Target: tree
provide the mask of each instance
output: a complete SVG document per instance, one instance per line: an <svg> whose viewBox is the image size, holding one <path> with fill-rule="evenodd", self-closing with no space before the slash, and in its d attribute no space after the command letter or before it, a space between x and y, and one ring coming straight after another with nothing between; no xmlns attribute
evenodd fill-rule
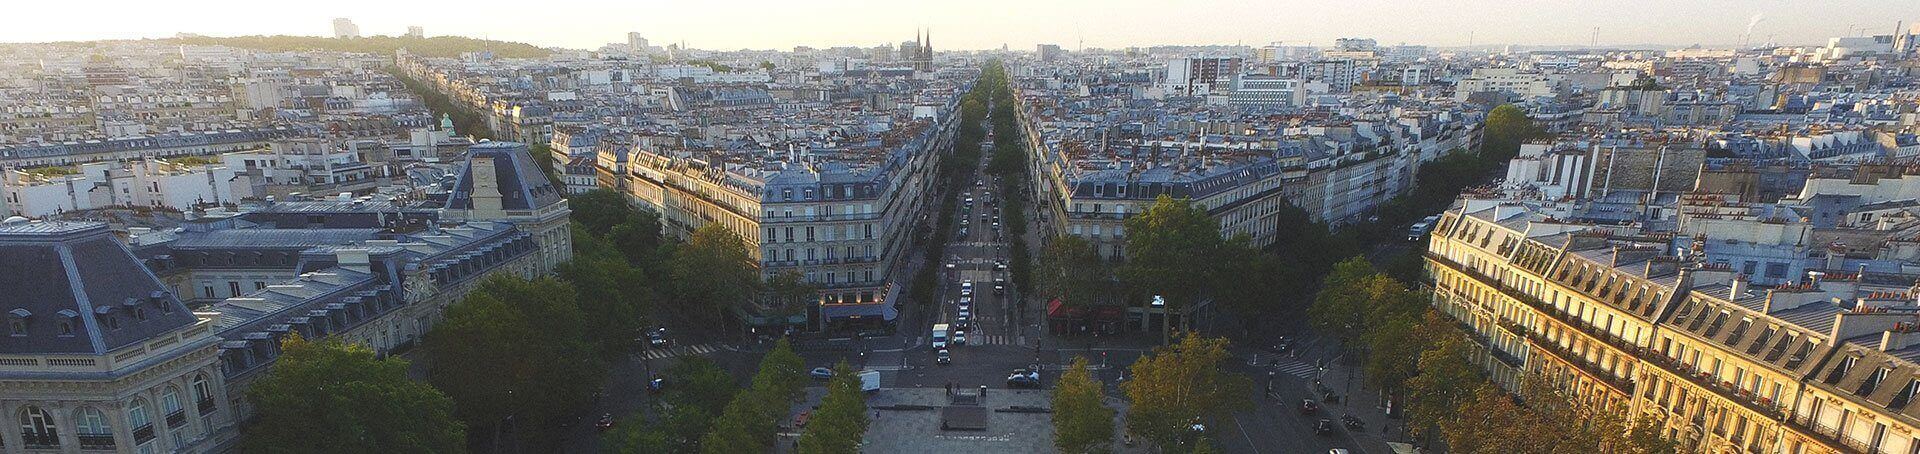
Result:
<svg viewBox="0 0 1920 454"><path fill-rule="evenodd" d="M804 454L833 454L858 453L869 422L865 398L861 390L858 377L846 362L842 361L834 368L835 374L828 384L827 394L812 415L799 440L799 453Z"/></svg>
<svg viewBox="0 0 1920 454"><path fill-rule="evenodd" d="M1325 277L1312 305L1308 310L1309 321L1317 332L1333 335L1342 341L1342 345L1353 345L1360 337L1367 315L1367 295L1362 290L1367 280L1377 274L1364 257L1357 256L1336 264L1333 270Z"/></svg>
<svg viewBox="0 0 1920 454"><path fill-rule="evenodd" d="M595 315L586 319L587 339L595 343L604 359L611 360L638 347L637 339L643 337L647 318L659 296L653 287L654 278L633 266L607 246L606 241L589 234L577 222L574 227L575 254L572 260L557 267L558 277L570 284L578 298L577 303L583 313Z"/></svg>
<svg viewBox="0 0 1920 454"><path fill-rule="evenodd" d="M380 452L413 453L465 452L466 426L453 417L453 402L434 387L407 378L408 361L397 359L379 359L365 346L346 344L334 338L312 343L292 333L281 344L282 354L265 374L249 388L247 394L255 409L254 418L246 426L242 446L246 452L285 453Z"/></svg>
<svg viewBox="0 0 1920 454"><path fill-rule="evenodd" d="M1281 301L1272 288L1264 285L1248 285L1250 280L1266 282L1280 274L1282 266L1278 257L1262 253L1253 247L1249 236L1242 234L1231 238L1219 246L1217 252L1211 254L1213 259L1208 275L1211 299L1236 315L1246 328L1252 328L1262 315L1284 311L1276 304Z"/></svg>
<svg viewBox="0 0 1920 454"><path fill-rule="evenodd" d="M790 404L804 393L805 377L800 370L804 364L785 339L780 339L769 353L763 357L760 367L748 389L735 395L721 412L701 441L701 451L708 454L735 454L749 452L767 452L775 442L775 430L789 408Z"/></svg>
<svg viewBox="0 0 1920 454"><path fill-rule="evenodd" d="M426 335L423 349L431 364L427 380L453 399L457 416L482 433L505 430L536 445L550 445L561 431L549 430L572 417L577 409L584 407L606 377L606 366L586 336L587 325L572 287L546 277L531 281L508 275L497 275L484 281L461 301L448 308L443 319Z"/></svg>
<svg viewBox="0 0 1920 454"><path fill-rule="evenodd" d="M1053 391L1052 401L1053 411L1052 416L1055 429L1055 446L1063 454L1106 452L1113 435L1115 411L1103 404L1104 395L1102 383L1093 378L1087 368L1087 360L1083 357L1075 359L1072 365L1060 378Z"/></svg>
<svg viewBox="0 0 1920 454"><path fill-rule="evenodd" d="M757 293L760 282L757 266L744 239L717 223L710 223L696 230L688 241L675 252L671 270L679 300L685 302L695 319L718 323L726 311L743 309Z"/></svg>
<svg viewBox="0 0 1920 454"><path fill-rule="evenodd" d="M627 419L637 422L623 425L606 436L610 451L620 453L641 453L658 452L691 453L702 452L706 434L710 433L720 421L723 410L739 392L739 388L732 377L712 361L704 357L695 356L684 358L666 371L665 376L669 384L661 401L662 424L639 423L645 418L644 412L637 412Z"/></svg>
<svg viewBox="0 0 1920 454"><path fill-rule="evenodd" d="M1247 378L1222 371L1221 366L1231 356L1226 349L1228 342L1225 338L1206 338L1190 333L1183 336L1173 345L1155 348L1153 353L1138 360L1130 368L1132 379L1121 385L1132 404L1125 421L1129 430L1165 449L1172 449L1192 442L1190 426L1205 417L1223 416L1232 411L1249 407L1250 383Z"/></svg>
<svg viewBox="0 0 1920 454"><path fill-rule="evenodd" d="M783 319L804 313L809 306L819 300L819 286L806 282L800 272L793 270L784 270L767 279L765 287L767 291L766 299L768 314L779 317Z"/></svg>
<svg viewBox="0 0 1920 454"><path fill-rule="evenodd" d="M1038 277L1041 294L1052 299L1060 299L1067 307L1086 307L1102 302L1113 282L1106 260L1101 257L1091 244L1080 236L1057 236L1042 252Z"/></svg>
<svg viewBox="0 0 1920 454"><path fill-rule="evenodd" d="M1425 433L1440 426L1445 420L1456 417L1456 413L1473 395L1478 385L1486 382L1471 359L1474 353L1468 340L1456 330L1451 330L1437 336L1434 347L1421 353L1417 363L1418 374L1406 381L1409 402L1408 411L1411 431ZM1444 318L1444 315L1430 314L1429 319Z"/></svg>
<svg viewBox="0 0 1920 454"><path fill-rule="evenodd" d="M1516 155L1519 148L1525 141L1539 136L1543 133L1532 121L1524 110L1510 104L1503 104L1490 111L1485 121L1483 131L1483 142L1480 155L1494 161L1504 161Z"/></svg>
<svg viewBox="0 0 1920 454"><path fill-rule="evenodd" d="M1117 269L1118 274L1136 295L1157 295L1165 297L1167 318L1179 314L1204 295L1203 288L1208 284L1213 254L1221 243L1219 225L1203 209L1184 199L1178 200L1162 194L1148 209L1125 220L1127 261ZM1163 326L1163 343L1170 338L1171 326Z"/></svg>
<svg viewBox="0 0 1920 454"><path fill-rule="evenodd" d="M625 195L611 189L600 188L568 197L568 206L571 211L570 219L579 224L589 232L595 235L605 235L615 226L627 222L636 216L636 212L629 203Z"/></svg>

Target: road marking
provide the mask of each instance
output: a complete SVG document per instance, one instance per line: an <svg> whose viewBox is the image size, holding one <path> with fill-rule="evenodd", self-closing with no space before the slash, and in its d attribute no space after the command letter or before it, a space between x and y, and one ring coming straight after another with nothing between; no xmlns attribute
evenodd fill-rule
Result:
<svg viewBox="0 0 1920 454"><path fill-rule="evenodd" d="M1256 454L1260 453L1258 446L1258 444L1254 443L1250 436L1244 428L1240 421L1240 417L1234 416L1233 419L1237 428L1239 429L1243 437L1254 450Z"/></svg>
<svg viewBox="0 0 1920 454"><path fill-rule="evenodd" d="M661 350L652 350L645 352L642 357L645 360L655 360L690 355L704 355L716 352L721 349L717 346L708 344L703 344L692 346L679 346Z"/></svg>

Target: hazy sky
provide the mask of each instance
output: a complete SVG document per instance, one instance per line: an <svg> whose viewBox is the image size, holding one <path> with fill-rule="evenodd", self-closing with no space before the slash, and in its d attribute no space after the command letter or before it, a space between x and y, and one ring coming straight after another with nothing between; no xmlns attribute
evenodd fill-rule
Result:
<svg viewBox="0 0 1920 454"><path fill-rule="evenodd" d="M1037 43L1107 47L1161 44L1330 44L1335 37L1372 37L1384 44L1464 45L1469 43L1588 44L1598 26L1600 44L1738 44L1751 26L1752 43L1818 44L1833 36L1891 33L1899 20L1920 21L1920 0L1117 0L977 0L955 1L887 0L636 0L614 1L558 0L462 1L348 0L28 0L7 2L0 43L162 37L187 32L219 36L261 34L329 35L332 17L351 17L366 34L402 34L408 25L422 25L429 35L451 34L528 42L538 45L588 48L623 40L625 32L638 31L657 44L682 41L701 49L789 49L794 46L874 45L911 40L916 27L931 27L934 46L941 49L1030 48Z"/></svg>

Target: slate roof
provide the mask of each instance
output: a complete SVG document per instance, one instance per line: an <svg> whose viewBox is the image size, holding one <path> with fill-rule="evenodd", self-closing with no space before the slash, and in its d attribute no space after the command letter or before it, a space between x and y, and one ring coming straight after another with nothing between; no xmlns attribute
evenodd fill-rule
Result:
<svg viewBox="0 0 1920 454"><path fill-rule="evenodd" d="M496 179L501 195L502 208L506 210L531 210L559 202L563 195L534 163L526 145L514 142L483 142L468 148L468 158L459 171L455 188L446 206L455 209L473 209L472 197L473 185L471 172L473 159L483 157L493 158Z"/></svg>
<svg viewBox="0 0 1920 454"><path fill-rule="evenodd" d="M0 290L0 308L7 318L25 321L25 333L0 337L0 354L103 354L196 323L197 319L101 222L40 222L0 226Z"/></svg>

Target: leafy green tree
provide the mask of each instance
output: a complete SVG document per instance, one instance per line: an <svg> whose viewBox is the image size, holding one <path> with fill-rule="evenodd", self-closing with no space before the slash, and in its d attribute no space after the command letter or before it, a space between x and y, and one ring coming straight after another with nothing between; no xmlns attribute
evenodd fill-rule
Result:
<svg viewBox="0 0 1920 454"><path fill-rule="evenodd" d="M587 337L587 325L572 287L547 277L530 281L509 275L497 275L484 281L461 301L448 308L443 319L426 336L422 347L431 366L427 380L453 399L457 416L482 433L498 431L512 418L509 433L532 445L552 445L561 431L551 429L572 418L576 410L585 406L606 377L606 366Z"/></svg>
<svg viewBox="0 0 1920 454"><path fill-rule="evenodd" d="M1439 427L1446 420L1453 417L1471 399L1478 386L1487 382L1471 359L1474 352L1470 342L1456 329L1438 334L1434 347L1421 353L1417 363L1418 374L1407 380L1410 428L1417 433L1424 433ZM1438 314L1429 314L1429 320L1446 317Z"/></svg>
<svg viewBox="0 0 1920 454"><path fill-rule="evenodd" d="M639 347L638 341L644 334L648 316L659 297L653 286L656 279L627 263L625 259L614 253L604 240L589 234L576 223L574 233L575 254L573 260L557 267L558 278L571 284L578 298L578 305L583 313L596 314L586 319L588 339L597 344L597 349L608 361Z"/></svg>
<svg viewBox="0 0 1920 454"><path fill-rule="evenodd" d="M1040 260L1040 272L1037 276L1042 294L1050 299L1059 299L1068 307L1086 307L1098 304L1103 301L1113 283L1107 261L1101 257L1091 244L1081 237L1068 235L1057 237L1045 247Z"/></svg>
<svg viewBox="0 0 1920 454"><path fill-rule="evenodd" d="M785 417L791 404L803 394L806 379L801 370L804 364L785 339L780 339L769 353L763 357L760 367L748 389L735 395L722 411L702 439L701 451L708 454L734 454L748 452L765 452L772 448L778 423Z"/></svg>
<svg viewBox="0 0 1920 454"><path fill-rule="evenodd" d="M1237 316L1247 328L1253 328L1260 317L1267 314L1286 311L1280 295L1276 295L1273 288L1266 285L1250 285L1250 281L1266 282L1282 273L1281 261L1278 257L1260 252L1252 246L1250 236L1236 235L1220 245L1212 255L1213 260L1209 272L1209 293L1215 302L1220 304Z"/></svg>
<svg viewBox="0 0 1920 454"><path fill-rule="evenodd" d="M678 298L686 303L694 318L717 323L729 311L744 309L757 293L760 282L759 272L748 245L743 238L717 223L709 223L695 231L689 240L675 252L671 267L671 273Z"/></svg>
<svg viewBox="0 0 1920 454"><path fill-rule="evenodd" d="M1251 382L1245 377L1223 371L1221 367L1230 357L1225 338L1207 338L1194 334L1186 334L1176 344L1155 348L1153 353L1138 360L1130 368L1130 379L1120 386L1132 403L1125 421L1130 432L1139 435L1164 449L1174 449L1192 442L1190 426L1203 418L1224 416L1233 411L1250 407Z"/></svg>
<svg viewBox="0 0 1920 454"><path fill-rule="evenodd" d="M846 362L842 361L834 368L835 376L828 384L827 394L801 434L798 447L801 454L838 454L859 452L869 421L865 399L856 374Z"/></svg>
<svg viewBox="0 0 1920 454"><path fill-rule="evenodd" d="M819 299L819 286L806 282L800 272L793 270L786 270L775 274L767 279L765 286L767 293L765 297L767 314L775 316L788 317L802 314Z"/></svg>
<svg viewBox="0 0 1920 454"><path fill-rule="evenodd" d="M1491 110L1485 120L1483 131L1483 142L1480 155L1496 161L1503 161L1516 155L1519 148L1526 141L1539 136L1543 133L1532 121L1524 110L1510 104L1504 104Z"/></svg>
<svg viewBox="0 0 1920 454"><path fill-rule="evenodd" d="M1308 310L1309 321L1317 332L1332 335L1341 340L1343 345L1353 345L1359 340L1367 320L1369 295L1363 290L1367 281L1378 274L1363 257L1356 256L1336 264L1333 270L1325 277L1312 305Z"/></svg>
<svg viewBox="0 0 1920 454"><path fill-rule="evenodd" d="M1213 254L1221 243L1220 226L1205 211L1188 200L1177 200L1162 194L1148 209L1125 220L1127 260L1116 272L1137 296L1158 295L1164 297L1169 315L1179 314L1205 294L1204 288L1209 282ZM1169 337L1173 327L1163 326L1163 342Z"/></svg>
<svg viewBox="0 0 1920 454"><path fill-rule="evenodd" d="M1103 405L1104 393L1102 383L1094 379L1088 370L1087 360L1082 357L1076 359L1070 367L1060 378L1054 389L1052 398L1055 445L1059 452L1073 454L1106 452L1114 432L1114 410Z"/></svg>
<svg viewBox="0 0 1920 454"><path fill-rule="evenodd" d="M704 357L686 357L664 372L668 385L659 410L663 416L660 424L631 423L620 426L605 437L612 452L637 454L654 452L695 453L704 451L704 435L710 433L720 423L723 410L741 392L732 377L712 361ZM644 412L636 412L629 420L642 421L645 417Z"/></svg>
<svg viewBox="0 0 1920 454"><path fill-rule="evenodd" d="M453 402L434 387L407 378L408 361L397 359L377 359L372 351L363 346L345 344L334 338L312 343L292 334L281 342L282 354L265 374L249 388L247 394L255 409L254 418L246 424L241 446L246 452L281 453L387 452L402 453L446 453L466 451L466 426L453 417Z"/></svg>

